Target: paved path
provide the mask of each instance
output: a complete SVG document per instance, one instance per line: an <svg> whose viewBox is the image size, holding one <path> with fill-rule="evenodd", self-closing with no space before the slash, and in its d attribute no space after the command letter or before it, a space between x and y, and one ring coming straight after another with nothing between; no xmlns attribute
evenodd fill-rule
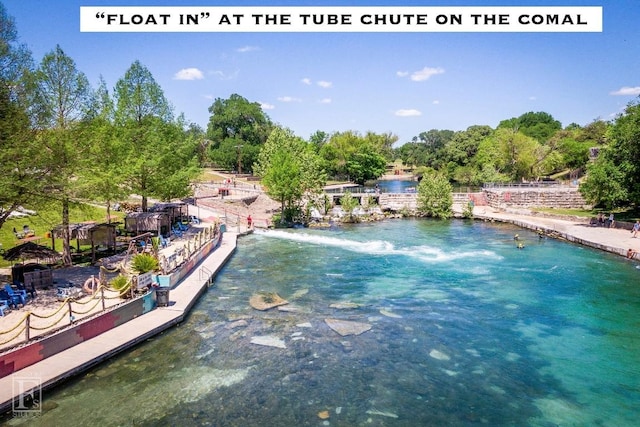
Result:
<svg viewBox="0 0 640 427"><path fill-rule="evenodd" d="M490 208L476 207L473 214L476 218L506 222L530 229L541 229L553 236L626 257L628 249L640 252L640 237L634 239L629 230L622 229L590 226L587 219L581 220L570 220L547 217L501 212L494 212ZM640 256L636 255L634 259L639 260Z"/></svg>
<svg viewBox="0 0 640 427"><path fill-rule="evenodd" d="M178 323L182 322L201 294L206 291L210 278L220 270L235 250L238 233L226 232L220 246L204 260L176 287L170 291L170 306L160 307L154 310L84 342L10 375L0 379L0 413L10 410L14 399L14 379L27 378L35 378L40 379L43 391L63 380L69 378L106 360L118 353Z"/></svg>

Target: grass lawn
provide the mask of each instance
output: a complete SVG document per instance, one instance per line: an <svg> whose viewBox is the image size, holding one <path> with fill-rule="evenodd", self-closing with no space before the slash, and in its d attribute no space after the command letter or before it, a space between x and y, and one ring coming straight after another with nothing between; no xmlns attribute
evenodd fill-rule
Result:
<svg viewBox="0 0 640 427"><path fill-rule="evenodd" d="M28 225L30 229L34 231L36 236L43 237L38 243L44 246L51 247L51 239L46 237L50 230L61 224L61 208L55 208L51 207L38 210L36 215L10 219L4 223L0 229L0 242L2 249L7 250L20 244L13 232L14 226L18 233L22 231L24 225ZM70 223L79 223L89 221L94 221L98 223L106 222L106 208L103 208L91 205L79 205L70 207ZM117 217L117 219L112 218L112 222L123 221L124 213L111 211L111 215ZM7 261L0 257L0 267L8 267L12 265L12 262ZM61 242L56 242L57 249L61 250Z"/></svg>

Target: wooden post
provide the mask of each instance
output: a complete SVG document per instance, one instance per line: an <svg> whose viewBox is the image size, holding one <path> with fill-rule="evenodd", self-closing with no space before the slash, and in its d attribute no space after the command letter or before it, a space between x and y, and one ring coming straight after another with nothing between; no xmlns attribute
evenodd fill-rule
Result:
<svg viewBox="0 0 640 427"><path fill-rule="evenodd" d="M69 319L70 324L73 324L74 318L72 308L72 302L69 298L68 302L69 318Z"/></svg>
<svg viewBox="0 0 640 427"><path fill-rule="evenodd" d="M104 291L104 287L102 286L100 286L101 291L101 295L102 309L104 312L105 308L105 302Z"/></svg>
<svg viewBox="0 0 640 427"><path fill-rule="evenodd" d="M30 319L31 315L29 312L29 314L26 318L25 337L25 341L29 341L30 337Z"/></svg>

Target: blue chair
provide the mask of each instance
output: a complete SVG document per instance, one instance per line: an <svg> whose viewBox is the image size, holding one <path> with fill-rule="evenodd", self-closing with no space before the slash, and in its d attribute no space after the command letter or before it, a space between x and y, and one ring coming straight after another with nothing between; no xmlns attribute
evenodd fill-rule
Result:
<svg viewBox="0 0 640 427"><path fill-rule="evenodd" d="M8 300L0 300L0 316L4 317L5 314L5 310L9 309Z"/></svg>
<svg viewBox="0 0 640 427"><path fill-rule="evenodd" d="M175 227L172 227L172 232L178 237L182 237L183 232L179 229Z"/></svg>
<svg viewBox="0 0 640 427"><path fill-rule="evenodd" d="M176 223L176 228L177 228L181 231L186 231L188 230L188 226L184 224L180 221Z"/></svg>
<svg viewBox="0 0 640 427"><path fill-rule="evenodd" d="M26 291L14 291L10 284L5 284L4 289L6 293L9 297L9 301L11 301L11 304L17 307L18 304L22 304L24 306L26 303L27 295Z"/></svg>
<svg viewBox="0 0 640 427"><path fill-rule="evenodd" d="M169 246L170 244L170 238L168 237L166 238L160 234L158 237L159 237L159 240L162 247L165 248Z"/></svg>

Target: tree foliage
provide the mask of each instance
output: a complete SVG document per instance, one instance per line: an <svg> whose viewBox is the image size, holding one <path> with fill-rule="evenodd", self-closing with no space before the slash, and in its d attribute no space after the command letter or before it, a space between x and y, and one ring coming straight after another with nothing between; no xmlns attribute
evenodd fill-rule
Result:
<svg viewBox="0 0 640 427"><path fill-rule="evenodd" d="M78 70L73 59L66 55L59 45L54 50L44 56L33 76L33 97L31 101L36 125L39 129L37 140L41 148L50 159L45 177L46 197L59 201L62 209L63 261L64 265L71 265L69 220L69 205L80 200L80 182L77 177L82 175L83 158L86 156L89 144L84 143L86 135L82 123L86 119L91 105L92 93L88 80L84 74Z"/></svg>
<svg viewBox="0 0 640 427"><path fill-rule="evenodd" d="M130 191L142 197L142 208L145 212L148 207L148 197L155 197L165 200L187 196L190 191L190 181L198 172L197 152L199 141L188 137L187 126L182 119L174 120L172 108L166 99L161 88L147 68L136 60L115 85L116 108L115 115L116 132L125 154L120 165L126 186Z"/></svg>
<svg viewBox="0 0 640 427"><path fill-rule="evenodd" d="M323 159L328 174L338 179L349 179L362 185L368 180L376 179L383 174L388 160L384 153L390 158L392 157L391 146L395 140L393 135L380 135L370 132L363 136L356 132L349 131L333 133L328 141L322 145L319 152Z"/></svg>
<svg viewBox="0 0 640 427"><path fill-rule="evenodd" d="M41 177L43 169L39 161L44 157L35 143L35 135L32 130L26 94L27 88L25 77L32 69L31 53L19 42L14 20L7 13L2 3L0 3L0 228L12 212L20 206L30 204L42 183Z"/></svg>
<svg viewBox="0 0 640 427"><path fill-rule="evenodd" d="M452 206L453 202L452 193L452 188L446 176L440 173L434 172L429 172L424 174L417 188L417 205L418 211L428 216L441 219L446 219L452 217Z"/></svg>
<svg viewBox="0 0 640 427"><path fill-rule="evenodd" d="M346 191L344 195L340 199L340 204L343 211L347 216L347 222L355 222L354 211L359 205L359 199L353 196L350 191Z"/></svg>
<svg viewBox="0 0 640 427"><path fill-rule="evenodd" d="M265 143L271 132L273 125L269 117L264 113L260 104L256 102L251 102L237 94L233 94L227 99L217 98L209 108L210 115L206 135L210 142L209 148L211 161L218 166L230 170L241 172L250 173L257 158L261 146Z"/></svg>
<svg viewBox="0 0 640 427"><path fill-rule="evenodd" d="M295 136L291 130L283 128L276 127L272 132L258 155L258 159L254 167L256 174L262 178L262 183L268 195L281 203L281 217L283 221L291 221L299 209L303 196L320 192L325 182L325 177L320 160L312 146L299 137Z"/></svg>
<svg viewBox="0 0 640 427"><path fill-rule="evenodd" d="M549 113L543 112L527 112L516 118L512 118L507 120L503 120L498 126L499 129L502 128L510 129L516 132L519 132L534 139L540 143L544 143L556 132L562 128L561 123L553 118Z"/></svg>
<svg viewBox="0 0 640 427"><path fill-rule="evenodd" d="M627 106L624 113L618 116L613 124L609 127L606 135L608 145L600 151L598 157L593 164L589 165L587 178L580 187L581 192L587 201L597 206L601 206L610 209L630 205L636 206L640 205L640 98Z"/></svg>

